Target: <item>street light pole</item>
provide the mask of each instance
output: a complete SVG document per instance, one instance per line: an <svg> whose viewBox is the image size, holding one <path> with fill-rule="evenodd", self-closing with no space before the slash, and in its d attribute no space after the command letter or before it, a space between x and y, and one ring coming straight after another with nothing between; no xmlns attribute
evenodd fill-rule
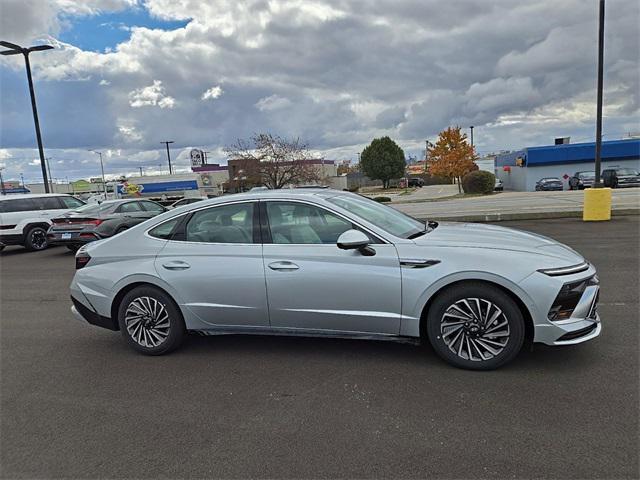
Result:
<svg viewBox="0 0 640 480"><path fill-rule="evenodd" d="M474 144L474 138L473 134L474 126L470 126L470 137L471 145L473 148Z"/></svg>
<svg viewBox="0 0 640 480"><path fill-rule="evenodd" d="M2 195L6 195L5 187L4 182L2 175L2 171L4 168L5 167L0 167L0 190Z"/></svg>
<svg viewBox="0 0 640 480"><path fill-rule="evenodd" d="M50 193L49 190L47 174L45 163L44 151L43 147L37 110L35 94L30 65L29 54L33 51L39 51L53 49L51 45L42 45L25 48L9 42L4 41L0 41L0 45L11 49L0 52L0 55L10 55L23 54L25 59L25 63L29 87L31 101L37 140L44 185L46 193Z"/></svg>
<svg viewBox="0 0 640 480"><path fill-rule="evenodd" d="M599 5L599 26L598 49L597 98L596 130L595 159L595 175L594 188L602 188L601 177L601 154L602 132L602 115L603 93L603 73L604 51L604 28L605 6L605 0L600 0Z"/></svg>
<svg viewBox="0 0 640 480"><path fill-rule="evenodd" d="M45 157L46 167L47 165L48 176L50 188L50 192L52 193L56 193L53 190L53 179L51 173L50 164L49 159L50 161L50 157Z"/></svg>
<svg viewBox="0 0 640 480"><path fill-rule="evenodd" d="M166 145L167 158L168 160L169 172L170 176L172 173L172 168L170 155L169 144L174 143L174 141L163 141L159 143L162 143Z"/></svg>

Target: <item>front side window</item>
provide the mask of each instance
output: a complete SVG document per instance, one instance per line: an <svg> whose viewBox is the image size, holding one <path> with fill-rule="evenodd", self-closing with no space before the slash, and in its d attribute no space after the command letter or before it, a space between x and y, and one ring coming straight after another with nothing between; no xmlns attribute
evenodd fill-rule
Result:
<svg viewBox="0 0 640 480"><path fill-rule="evenodd" d="M338 237L344 232L354 228L352 223L322 208L308 204L293 202L267 202L267 213L269 220L269 226L273 244L336 244Z"/></svg>
<svg viewBox="0 0 640 480"><path fill-rule="evenodd" d="M144 210L158 214L164 212L165 210L162 206L156 203L148 201L143 201L145 202L141 202L144 206Z"/></svg>
<svg viewBox="0 0 640 480"><path fill-rule="evenodd" d="M409 238L413 235L425 230L424 224L392 208L369 199L357 196L345 196L328 197L327 201L340 207L385 231L400 238Z"/></svg>
<svg viewBox="0 0 640 480"><path fill-rule="evenodd" d="M253 243L254 215L254 203L239 203L209 208L195 212L187 224L185 235L186 241L212 243L233 243L242 244Z"/></svg>
<svg viewBox="0 0 640 480"><path fill-rule="evenodd" d="M60 197L61 200L65 208L70 209L74 209L80 207L84 205L84 202L81 201L73 197L69 196L64 196L66 197Z"/></svg>
<svg viewBox="0 0 640 480"><path fill-rule="evenodd" d="M140 212L142 211L142 207L140 206L139 202L130 202L124 204L120 206L119 211L119 212L124 213L131 213Z"/></svg>

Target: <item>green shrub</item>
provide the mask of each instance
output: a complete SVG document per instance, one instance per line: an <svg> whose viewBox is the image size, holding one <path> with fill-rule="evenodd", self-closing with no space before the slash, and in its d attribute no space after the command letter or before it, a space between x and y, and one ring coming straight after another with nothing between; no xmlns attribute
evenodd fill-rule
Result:
<svg viewBox="0 0 640 480"><path fill-rule="evenodd" d="M462 186L465 193L470 194L489 194L493 192L495 185L495 175L489 172L480 170L476 170L468 173L462 178Z"/></svg>
<svg viewBox="0 0 640 480"><path fill-rule="evenodd" d="M372 198L374 201L382 203L391 202L391 198L384 196L380 196Z"/></svg>

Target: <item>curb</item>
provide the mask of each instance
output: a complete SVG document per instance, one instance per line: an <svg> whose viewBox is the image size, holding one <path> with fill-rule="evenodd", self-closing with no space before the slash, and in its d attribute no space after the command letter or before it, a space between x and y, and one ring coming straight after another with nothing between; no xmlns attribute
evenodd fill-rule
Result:
<svg viewBox="0 0 640 480"><path fill-rule="evenodd" d="M417 217L418 220L423 221L429 220L446 221L471 222L493 222L523 220L553 219L568 218L578 218L582 219L583 214L582 210L576 210L572 211L544 212L525 212L503 213L473 214L454 216L431 216L427 218ZM616 209L611 212L612 217L634 215L640 215L640 208L627 208L625 209Z"/></svg>

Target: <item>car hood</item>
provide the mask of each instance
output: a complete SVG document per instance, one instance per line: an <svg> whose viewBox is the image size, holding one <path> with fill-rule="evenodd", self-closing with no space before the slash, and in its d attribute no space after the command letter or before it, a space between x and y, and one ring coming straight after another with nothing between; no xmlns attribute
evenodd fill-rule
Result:
<svg viewBox="0 0 640 480"><path fill-rule="evenodd" d="M584 258L578 253L569 247L547 237L533 233L515 229L483 224L446 222L442 222L434 230L414 240L417 245L487 249L522 252L557 258L566 262L567 266L584 262Z"/></svg>

